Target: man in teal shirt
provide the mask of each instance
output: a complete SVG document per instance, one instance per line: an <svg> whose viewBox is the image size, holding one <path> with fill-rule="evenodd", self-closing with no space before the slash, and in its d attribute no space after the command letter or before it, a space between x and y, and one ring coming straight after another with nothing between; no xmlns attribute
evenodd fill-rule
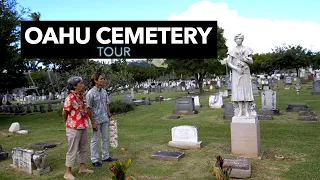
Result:
<svg viewBox="0 0 320 180"><path fill-rule="evenodd" d="M102 156L102 161L110 162L113 161L117 161L117 159L110 157L108 149L108 128L109 118L112 119L112 114L110 113L108 95L105 89L101 88L104 86L104 78L100 73L96 73L91 76L91 83L92 89L89 90L86 96L86 103L87 105L89 118L93 121L92 126L93 130L91 140L91 158L92 164L96 167L100 167L103 165L99 161L98 142L99 138L99 134L101 134L102 142L101 146Z"/></svg>

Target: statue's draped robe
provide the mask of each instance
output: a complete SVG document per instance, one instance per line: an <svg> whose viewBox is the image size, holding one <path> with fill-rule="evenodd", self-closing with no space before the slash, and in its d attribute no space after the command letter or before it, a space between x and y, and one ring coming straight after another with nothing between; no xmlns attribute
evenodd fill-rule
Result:
<svg viewBox="0 0 320 180"><path fill-rule="evenodd" d="M244 101L246 102L250 101L254 101L251 78L250 69L247 63L245 62L243 63L245 67L240 67L239 64L240 59L239 56L248 57L248 56L253 54L253 51L249 47L241 46L241 48L237 47L233 48L232 50L228 52L228 54L231 58L231 63L235 66L239 67L244 70L244 74L239 74L236 70L232 69L232 94L231 101L236 101L236 102L240 101Z"/></svg>

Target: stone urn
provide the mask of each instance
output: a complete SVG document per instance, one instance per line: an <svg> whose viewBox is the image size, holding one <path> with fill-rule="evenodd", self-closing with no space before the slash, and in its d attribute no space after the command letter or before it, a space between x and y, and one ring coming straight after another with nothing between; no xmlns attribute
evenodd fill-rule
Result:
<svg viewBox="0 0 320 180"><path fill-rule="evenodd" d="M46 159L46 154L44 150L42 151L36 151L33 156L33 160L35 165L37 168L37 170L41 170L45 169Z"/></svg>

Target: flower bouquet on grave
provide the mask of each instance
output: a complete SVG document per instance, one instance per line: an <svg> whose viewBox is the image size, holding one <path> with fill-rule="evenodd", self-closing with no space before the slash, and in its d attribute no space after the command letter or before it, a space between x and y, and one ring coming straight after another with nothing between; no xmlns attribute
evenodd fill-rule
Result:
<svg viewBox="0 0 320 180"><path fill-rule="evenodd" d="M117 148L118 144L117 126L117 121L115 119L111 119L110 122L109 126L110 138L110 143L111 147L116 148Z"/></svg>

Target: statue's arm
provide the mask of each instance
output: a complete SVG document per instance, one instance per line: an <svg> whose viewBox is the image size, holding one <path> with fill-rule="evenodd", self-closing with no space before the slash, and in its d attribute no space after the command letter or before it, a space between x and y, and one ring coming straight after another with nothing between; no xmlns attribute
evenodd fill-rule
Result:
<svg viewBox="0 0 320 180"><path fill-rule="evenodd" d="M228 65L231 69L238 70L238 67L237 67L231 63L232 61L232 56L229 56L228 61Z"/></svg>

